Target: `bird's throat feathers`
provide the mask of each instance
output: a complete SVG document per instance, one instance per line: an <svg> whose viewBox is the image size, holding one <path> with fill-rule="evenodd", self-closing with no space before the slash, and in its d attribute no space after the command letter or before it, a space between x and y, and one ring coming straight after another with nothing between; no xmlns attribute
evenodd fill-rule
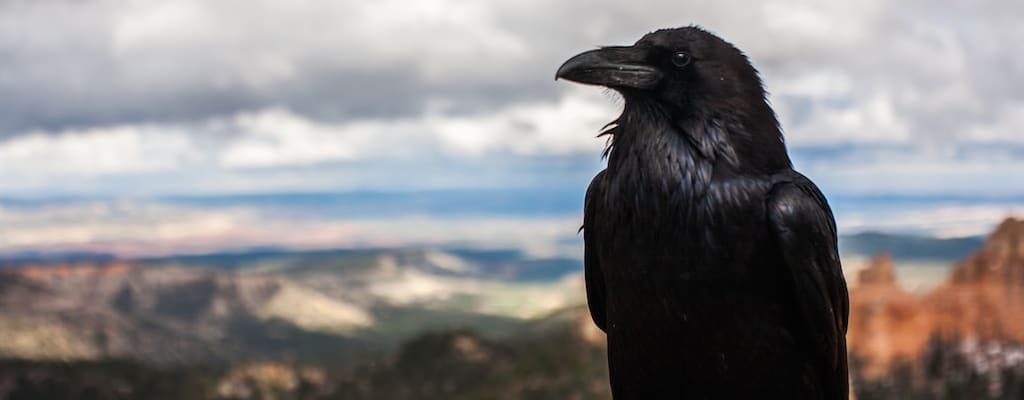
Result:
<svg viewBox="0 0 1024 400"><path fill-rule="evenodd" d="M654 101L632 98L627 95L623 111L619 118L608 124L601 134L611 136L604 154L609 158L609 165L617 162L616 152L635 153L638 148L655 148L676 153L677 157L696 157L700 160L680 160L689 164L700 163L711 166L717 175L724 172L732 174L771 174L791 166L777 120L765 103L766 113L752 113L735 110L731 113L714 110L692 110L685 113L675 112ZM684 151L666 144L674 142L664 135L681 136L693 151ZM749 127L759 127L760 131L755 131Z"/></svg>

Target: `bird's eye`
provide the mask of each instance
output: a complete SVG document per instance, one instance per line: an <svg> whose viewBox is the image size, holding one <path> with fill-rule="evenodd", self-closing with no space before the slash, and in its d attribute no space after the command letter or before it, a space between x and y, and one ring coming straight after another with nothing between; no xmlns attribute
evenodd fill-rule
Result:
<svg viewBox="0 0 1024 400"><path fill-rule="evenodd" d="M687 66L692 61L692 57L688 53L684 52L677 52L671 55L671 60L672 64L680 68Z"/></svg>

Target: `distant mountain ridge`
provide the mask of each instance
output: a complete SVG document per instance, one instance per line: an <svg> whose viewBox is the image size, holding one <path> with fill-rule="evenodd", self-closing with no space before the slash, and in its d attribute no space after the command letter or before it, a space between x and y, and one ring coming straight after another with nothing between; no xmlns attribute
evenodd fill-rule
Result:
<svg viewBox="0 0 1024 400"><path fill-rule="evenodd" d="M27 264L54 263L91 262L111 262L117 260L116 256L110 253L96 252L66 251L54 251L50 252L42 251L21 251L23 252L0 253L0 269L15 266Z"/></svg>
<svg viewBox="0 0 1024 400"><path fill-rule="evenodd" d="M877 232L863 232L849 235L842 235L839 240L839 246L840 254L844 256L850 255L871 256L882 253L888 254L892 259L900 261L913 261L952 262L962 259L975 250L982 246L985 237L977 236L954 238L939 238L901 234L896 234Z"/></svg>
<svg viewBox="0 0 1024 400"><path fill-rule="evenodd" d="M427 215L444 216L467 215L562 215L580 212L585 186L568 187L447 189L406 191L299 192L287 193L251 193L214 195L179 195L136 198L126 198L130 201L155 202L164 204L206 207L258 206L270 209L279 208L298 215L311 213L333 217L349 217L364 218L370 216ZM102 197L76 196L25 198L0 197L0 206L22 208L81 203L101 203L111 199Z"/></svg>
<svg viewBox="0 0 1024 400"><path fill-rule="evenodd" d="M246 251L174 256L134 260L23 263L0 270L0 344L0 355L93 357L128 356L167 361L208 355L216 359L265 356L288 350L299 339L306 343L334 343L339 347L393 343L426 329L446 329L468 326L487 333L511 332L522 320L542 317L557 309L582 303L581 260L569 258L533 258L516 249L430 248L356 249L296 251L263 247ZM861 271L861 284L853 290L855 321L880 321L886 307L897 307L896 315L914 315L918 298L895 285L902 259L894 257L877 260L874 267ZM847 257L851 251L886 250L909 243L917 247L900 255L913 258L930 249L947 251L937 258L954 257L973 239L933 239L872 233L843 238ZM1004 244L1020 239L1001 228L972 256L957 271L970 270L969 276L980 276L995 265L998 271L1010 271L1017 249ZM857 329L882 329L854 322L851 343L857 343ZM1015 281L1017 275L1000 275L997 281ZM888 348L915 349L910 344Z"/></svg>
<svg viewBox="0 0 1024 400"><path fill-rule="evenodd" d="M492 187L409 190L384 190L265 192L211 194L185 194L136 197L132 196L58 194L33 196L0 196L0 206L15 208L102 202L117 199L137 200L203 206L252 205L289 205L299 209L310 207L351 212L375 211L386 214L433 211L443 213L488 212L506 214L557 212L581 212L585 183L578 186L529 186L509 188ZM873 209L888 205L906 206L944 204L1003 204L1024 202L1024 195L930 194L881 195L845 194L830 194L829 201L839 212L848 208Z"/></svg>
<svg viewBox="0 0 1024 400"><path fill-rule="evenodd" d="M91 359L128 358L160 363L224 362L257 358L293 357L303 359L379 351L425 329L473 328L485 333L510 332L518 320L582 302L578 260L529 258L518 252L461 251L453 252L431 249L383 249L377 250L302 252L263 251L238 255L212 255L160 258L143 261L89 261L13 266L0 270L0 358L53 359Z"/></svg>
<svg viewBox="0 0 1024 400"><path fill-rule="evenodd" d="M896 261L917 261L951 263L964 258L972 251L982 246L985 239L981 236L953 238L937 238L925 236L876 232L863 232L855 234L841 235L839 241L841 255L867 257L886 252ZM199 254L185 254L127 259L125 260L148 264L166 264L171 263L198 264L227 269L232 269L259 261L288 260L326 258L384 251L402 251L404 248L352 248L299 250L282 247L265 246L252 248ZM571 258L551 258L540 260L540 264L523 261L524 255L521 250L508 248L483 249L442 246L439 250L454 254L481 265L494 274L507 276L513 279L545 279L556 278L580 262ZM0 268L19 265L55 262L105 262L121 259L114 254L93 252L32 251L28 252L0 253Z"/></svg>
<svg viewBox="0 0 1024 400"><path fill-rule="evenodd" d="M435 254L450 254L475 266L471 271L462 271L477 277L518 281L539 281L556 280L581 270L581 260L565 257L531 258L518 249L479 249L452 247L441 247L434 249L416 247L402 248L384 248L297 250L269 247L261 247L244 250L197 254L190 254L124 259L105 253L65 252L32 252L8 254L0 254L0 269L21 266L40 266L87 262L92 263L129 262L141 265L185 265L226 270L251 269L255 266L264 269L271 269L280 271L299 270L344 258L353 259L372 257L381 254L420 254L424 252ZM445 273L446 268L439 266L434 272ZM422 266L428 267L435 264L423 262Z"/></svg>

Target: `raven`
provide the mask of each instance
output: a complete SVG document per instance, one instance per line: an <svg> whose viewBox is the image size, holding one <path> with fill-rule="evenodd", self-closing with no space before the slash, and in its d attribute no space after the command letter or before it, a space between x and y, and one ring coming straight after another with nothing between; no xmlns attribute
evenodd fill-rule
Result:
<svg viewBox="0 0 1024 400"><path fill-rule="evenodd" d="M620 93L624 101L622 114L601 133L610 135L606 168L595 176L586 192L583 228L586 293L592 320L607 334L610 383L615 399L691 398L696 399L847 399L849 390L845 336L848 320L848 293L837 252L836 225L826 200L815 184L792 168L776 115L768 103L761 78L744 53L730 43L701 28L694 26L650 32L631 46L604 47L574 56L560 67L555 77L586 84L604 86Z"/></svg>

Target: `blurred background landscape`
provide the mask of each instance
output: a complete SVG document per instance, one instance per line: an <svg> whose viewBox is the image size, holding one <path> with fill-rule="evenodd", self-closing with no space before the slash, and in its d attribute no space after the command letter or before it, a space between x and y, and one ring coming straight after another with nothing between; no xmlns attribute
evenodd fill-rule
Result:
<svg viewBox="0 0 1024 400"><path fill-rule="evenodd" d="M620 102L613 94L551 80L564 58L598 45L629 44L652 29L698 23L745 50L764 77L796 167L818 183L832 203L840 231L840 252L851 291L850 364L858 399L1024 399L1024 83L1024 54L1011 50L1024 39L1020 3L989 1L824 2L804 1L559 2L434 0L414 2L219 1L14 1L0 2L0 210L0 399L609 399L602 333L588 320L583 292L581 224L583 191L603 163L597 131L617 115Z"/></svg>

